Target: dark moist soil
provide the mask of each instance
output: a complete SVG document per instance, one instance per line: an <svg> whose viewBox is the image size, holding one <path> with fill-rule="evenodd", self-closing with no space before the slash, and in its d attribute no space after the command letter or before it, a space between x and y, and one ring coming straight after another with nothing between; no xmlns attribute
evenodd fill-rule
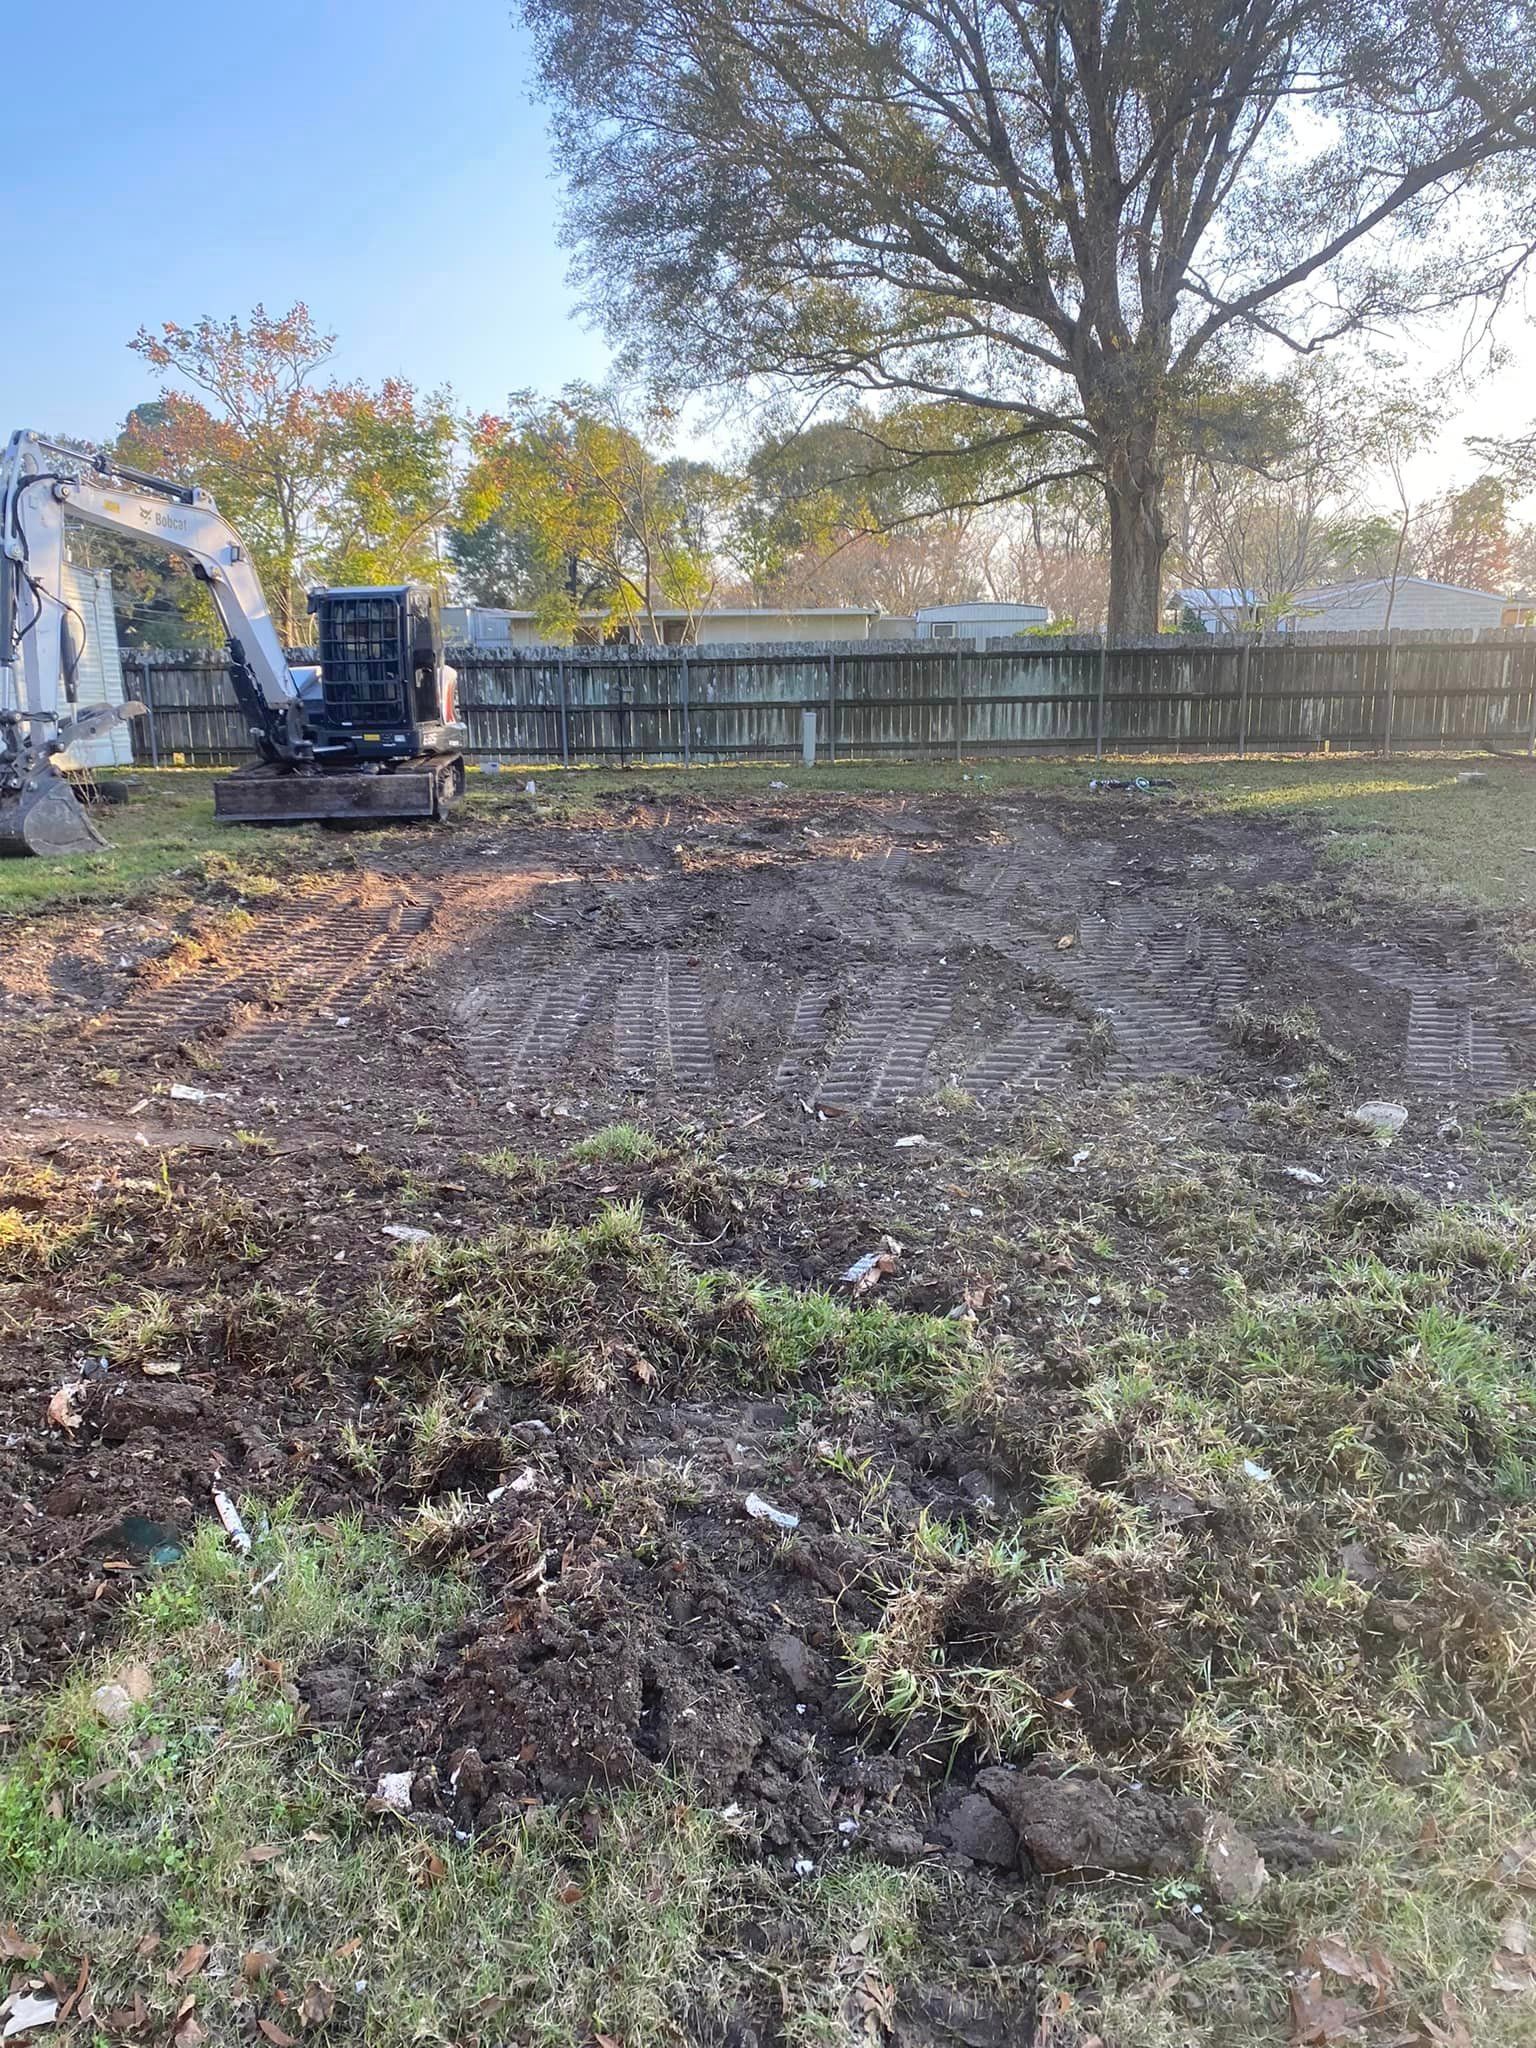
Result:
<svg viewBox="0 0 1536 2048"><path fill-rule="evenodd" d="M361 1648L306 1676L312 1721L361 1726L364 1784L409 1769L423 1826L485 1831L537 1804L682 1769L760 1852L819 1865L832 1855L941 1856L1028 1883L1017 1792L973 1787L976 1759L868 1725L847 1693L840 1645L879 1618L879 1590L855 1528L863 1495L832 1469L796 1396L689 1401L647 1385L565 1408L492 1387L451 1463L409 1483L399 1459L361 1474L342 1440L349 1422L385 1444L404 1396L365 1370L327 1369L250 1325L249 1290L313 1291L327 1321L341 1327L398 1251L390 1224L471 1237L511 1221L582 1220L604 1201L634 1199L696 1266L824 1287L890 1231L904 1252L879 1297L894 1307L966 1312L1034 1357L1041 1428L1094 1336L1093 1252L1059 1248L1077 1217L1111 1219L1119 1278L1158 1275L1174 1328L1217 1305L1120 1165L1127 1146L1197 1179L1217 1153L1271 1216L1303 1214L1356 1177L1445 1201L1513 1188L1528 1168L1522 1135L1487 1105L1531 1077L1532 993L1467 922L1335 901L1306 840L1265 823L1213 822L1176 803L1112 798L661 800L639 793L601 824L556 827L520 798L501 817L370 842L366 865L299 880L289 899L37 919L0 969L5 1150L0 1210L95 1232L0 1291L0 1696L43 1685L110 1633L125 1597L210 1511L211 1485L384 1519L455 1493L482 1505L469 1557L477 1608L427 1670L380 1687ZM890 1404L869 1404L855 1450L883 1475L894 1529L932 1515L990 1525L1031 1502L1028 1464ZM101 1310L149 1290L217 1309L169 1377L104 1358ZM657 1163L566 1165L544 1185L480 1165L499 1150L554 1159L581 1134L630 1118L662 1137ZM1312 1007L1322 1045L1231 1036L1232 1005L1270 1014ZM1059 1135L1049 1172L977 1175L1045 1118ZM913 2012L909 2039L1014 2039L1003 2019ZM1405 1103L1409 1126L1387 1153L1343 1114L1371 1097ZM54 1390L83 1379L75 1431L48 1422ZM800 1521L788 1533L747 1513L754 1490ZM959 1614L954 1627L979 1643L1007 1617ZM1285 1121L1285 1105L1323 1090L1312 1122ZM1059 1316L1060 1286L1075 1287L1075 1329ZM1082 1665L1116 1658L1084 1638Z"/></svg>

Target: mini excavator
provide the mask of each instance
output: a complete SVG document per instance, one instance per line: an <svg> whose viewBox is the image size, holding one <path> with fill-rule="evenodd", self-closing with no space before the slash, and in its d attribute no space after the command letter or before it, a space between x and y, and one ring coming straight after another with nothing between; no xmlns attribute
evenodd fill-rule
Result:
<svg viewBox="0 0 1536 2048"><path fill-rule="evenodd" d="M439 818L463 793L465 728L457 716L457 677L444 658L436 604L424 585L315 590L309 598L319 656L317 665L289 667L248 550L207 491L133 471L105 456L90 457L29 432L17 432L0 460L0 852L53 855L87 851L104 843L81 801L75 781L84 744L123 718L144 714L139 703L81 705L77 684L85 627L64 588L65 530L69 519L147 541L185 558L207 588L228 639L229 674L259 759L214 783L215 816L232 824Z"/></svg>

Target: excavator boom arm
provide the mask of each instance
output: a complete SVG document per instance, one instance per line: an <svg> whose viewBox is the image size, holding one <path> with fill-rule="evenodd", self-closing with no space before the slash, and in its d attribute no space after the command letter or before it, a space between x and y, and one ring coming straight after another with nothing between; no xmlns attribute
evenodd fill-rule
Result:
<svg viewBox="0 0 1536 2048"><path fill-rule="evenodd" d="M0 702L0 717L9 712L22 723L33 746L46 745L69 721L67 707L73 700L68 603L63 592L66 519L146 540L185 558L206 585L232 646L234 682L264 750L273 758L303 759L298 684L288 667L258 576L244 546L209 494L97 462L24 431L12 436L0 469Z"/></svg>

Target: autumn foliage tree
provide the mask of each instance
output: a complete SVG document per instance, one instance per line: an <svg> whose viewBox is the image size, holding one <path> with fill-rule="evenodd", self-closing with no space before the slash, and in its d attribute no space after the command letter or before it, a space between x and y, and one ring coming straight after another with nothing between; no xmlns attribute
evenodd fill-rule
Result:
<svg viewBox="0 0 1536 2048"><path fill-rule="evenodd" d="M715 515L729 490L712 465L657 459L642 425L628 419L615 393L575 384L554 401L516 393L506 415L483 415L471 430L472 461L461 501L461 524L468 535L482 534L493 527L520 544L526 595L541 630L553 639L570 639L580 622L645 626L649 638L661 640L660 610L681 610L691 622L712 597L718 578L714 540Z"/></svg>
<svg viewBox="0 0 1536 2048"><path fill-rule="evenodd" d="M249 316L143 328L129 345L160 375L162 396L129 416L116 450L125 463L206 487L242 533L258 565L280 631L291 644L307 639L307 589L316 582L390 582L441 577L438 540L453 492L454 417L446 393L420 395L406 379L390 379L377 389L325 377L335 338L319 329L305 305L298 303L277 317L258 305Z"/></svg>

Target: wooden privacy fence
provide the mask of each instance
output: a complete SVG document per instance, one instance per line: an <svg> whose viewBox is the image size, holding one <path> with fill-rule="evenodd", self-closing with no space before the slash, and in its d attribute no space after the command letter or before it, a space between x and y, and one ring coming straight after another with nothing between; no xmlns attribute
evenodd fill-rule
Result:
<svg viewBox="0 0 1536 2048"><path fill-rule="evenodd" d="M803 712L814 711L819 759L977 757L1048 750L1286 752L1324 748L1384 752L1491 745L1536 751L1536 630L1479 635L1166 637L1106 648L1095 638L1013 640L980 648L932 641L734 649L455 651L471 754L517 762L786 760L801 754ZM254 749L223 667L211 654L126 656L125 685L150 708L133 726L135 759L145 763L227 763L249 758Z"/></svg>

